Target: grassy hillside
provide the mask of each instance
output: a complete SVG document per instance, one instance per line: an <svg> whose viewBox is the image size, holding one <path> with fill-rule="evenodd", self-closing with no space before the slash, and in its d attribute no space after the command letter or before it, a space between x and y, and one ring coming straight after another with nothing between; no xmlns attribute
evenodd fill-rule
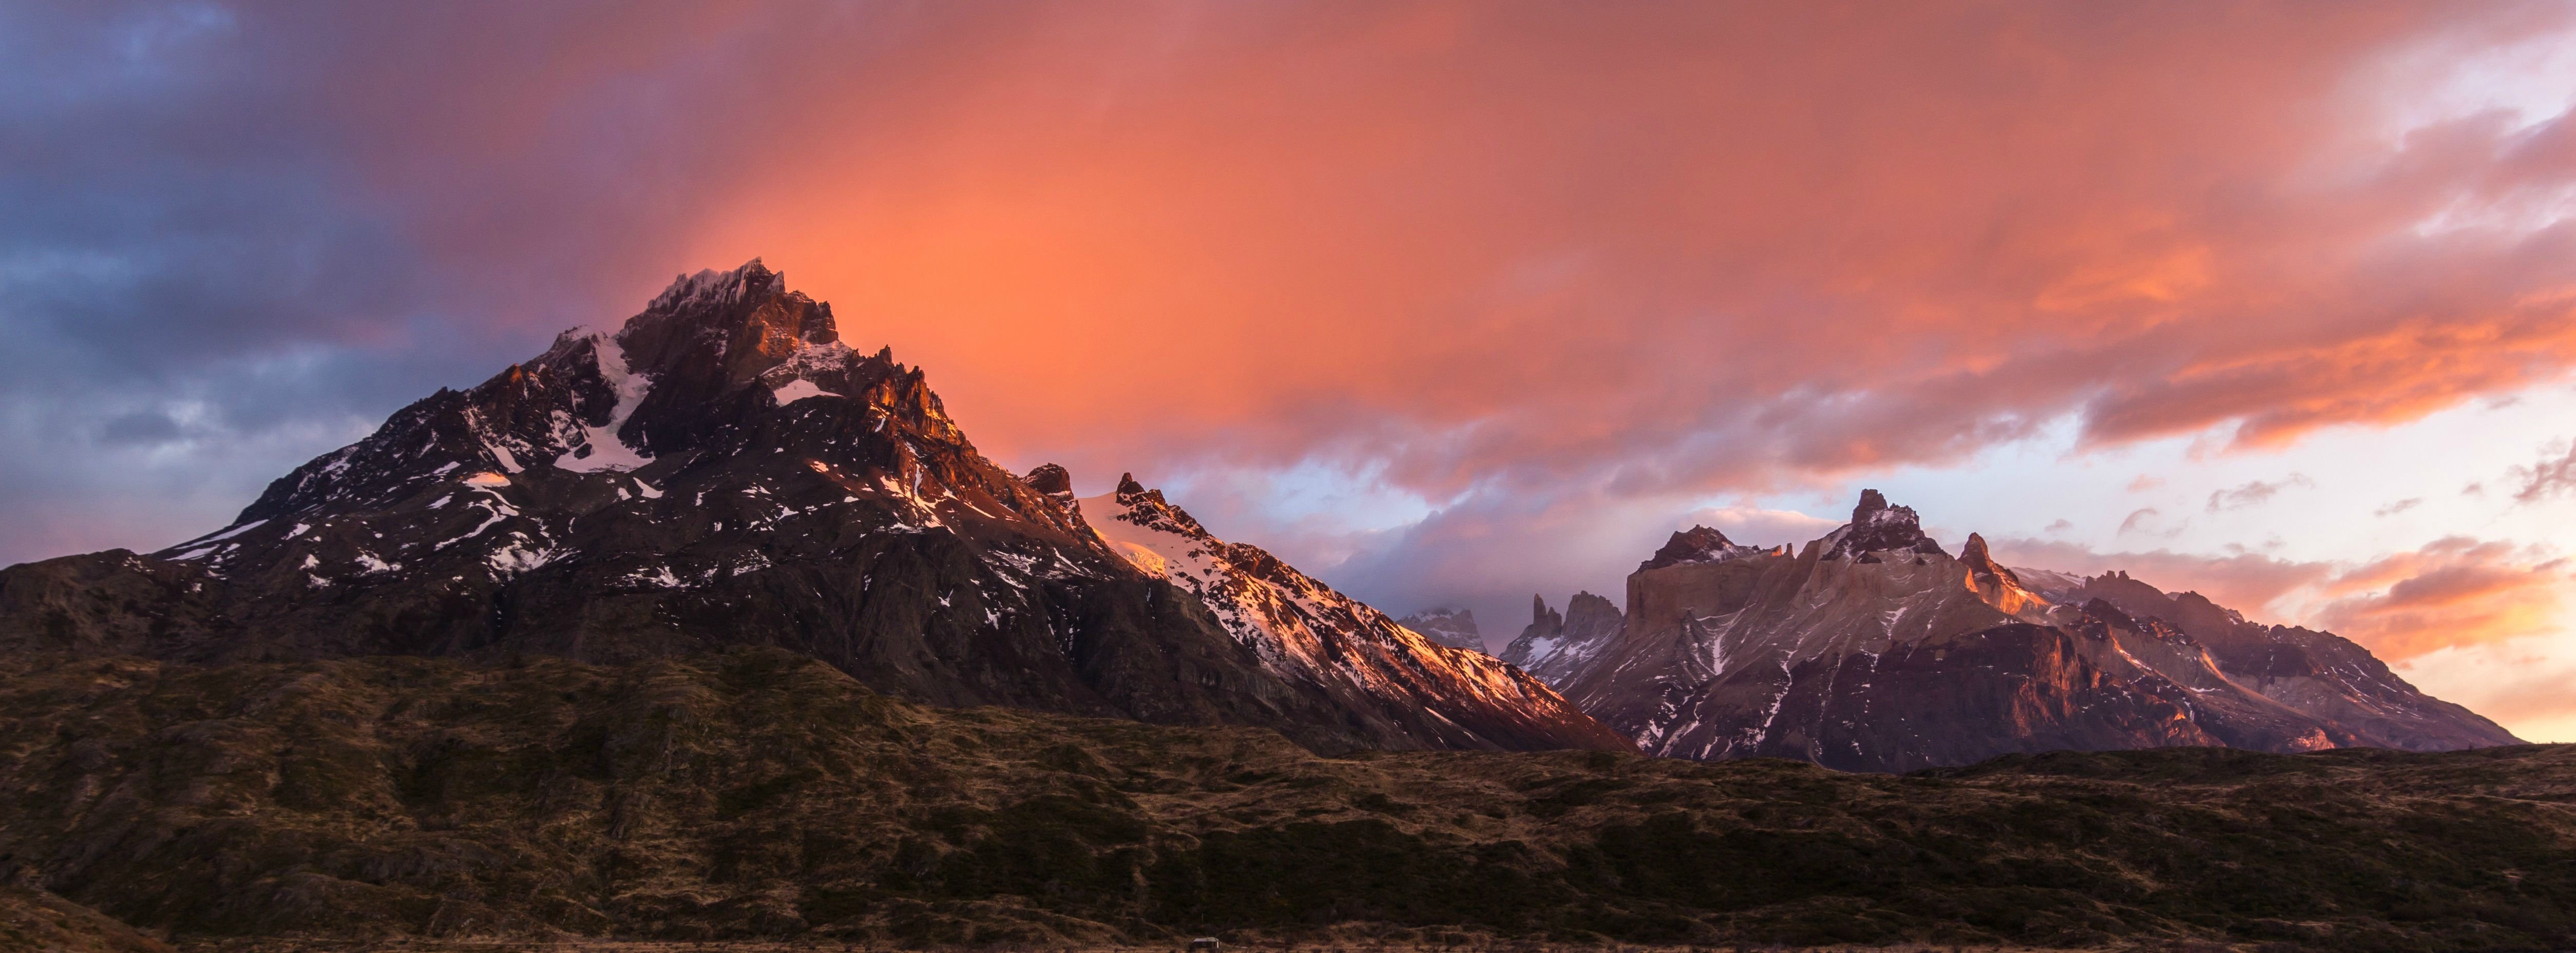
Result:
<svg viewBox="0 0 2576 953"><path fill-rule="evenodd" d="M374 659L193 669L137 660L9 659L0 683L0 868L128 924L187 937L604 936L663 939L797 939L934 944L1101 945L1214 933L1241 940L1382 935L1431 944L1466 936L1665 944L1910 942L2076 946L2137 941L2282 943L2347 950L2538 949L2576 944L2576 747L2533 746L2433 755L2361 751L2292 756L2200 749L2024 757L1912 776L1844 775L1789 761L1700 764L1604 753L1315 755L1266 730L1169 728L994 709L933 710L874 695L826 665L782 652L751 650L609 668L549 660L484 670L432 659Z"/></svg>

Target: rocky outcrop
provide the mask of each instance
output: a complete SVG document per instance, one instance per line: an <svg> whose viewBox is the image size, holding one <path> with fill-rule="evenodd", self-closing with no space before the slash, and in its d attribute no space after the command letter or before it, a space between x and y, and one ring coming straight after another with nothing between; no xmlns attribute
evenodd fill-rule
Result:
<svg viewBox="0 0 2576 953"><path fill-rule="evenodd" d="M1547 676L1578 707L1631 736L1648 753L1691 758L1790 757L1848 770L1907 771L2023 752L2203 745L2281 752L2364 746L2433 750L2512 743L2494 724L2407 687L2356 645L2326 634L2254 626L2205 602L2171 598L2121 576L2089 581L2078 591L2033 592L1973 534L1955 559L1921 531L1915 512L1865 490L1850 523L1790 555L1778 550L1713 559L1664 557L1731 546L1695 528L1630 576L1624 626Z"/></svg>
<svg viewBox="0 0 2576 953"><path fill-rule="evenodd" d="M1903 558L1945 554L1942 548L1921 530L1918 516L1911 507L1890 506L1879 490L1864 488L1849 522L1824 539L1822 558L1829 560L1845 559L1874 562L1884 558Z"/></svg>
<svg viewBox="0 0 2576 953"><path fill-rule="evenodd" d="M1539 687L1492 695L1485 684L1440 689L1493 707L1540 706L1497 717L1513 730L1461 730L1411 695L1375 695L1378 683L1324 684L1307 670L1279 668L1206 602L1161 573L1141 570L1086 522L1062 468L1041 467L1023 479L986 460L950 418L920 369L846 347L831 312L755 260L738 269L685 276L615 331L567 331L543 353L464 391L443 390L399 411L371 436L299 467L274 483L225 529L159 552L78 555L0 570L0 648L210 662L378 655L438 655L497 661L537 654L608 663L740 645L776 646L822 658L876 690L939 705L1000 705L1169 723L1266 725L1316 747L1599 747L1613 737ZM1418 686L1456 677L1455 665L1408 667Z"/></svg>
<svg viewBox="0 0 2576 953"><path fill-rule="evenodd" d="M1533 596L1533 621L1507 646L1502 658L1554 686L1561 686L1566 678L1583 667L1585 660L1615 638L1624 622L1620 609L1606 598L1580 591L1570 598L1563 615L1548 607L1541 596Z"/></svg>

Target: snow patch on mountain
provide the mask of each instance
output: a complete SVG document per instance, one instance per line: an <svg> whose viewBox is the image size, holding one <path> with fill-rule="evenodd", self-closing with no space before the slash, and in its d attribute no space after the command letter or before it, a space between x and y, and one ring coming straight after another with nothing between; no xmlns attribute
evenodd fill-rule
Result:
<svg viewBox="0 0 2576 953"><path fill-rule="evenodd" d="M773 389L772 394L777 404L783 406L812 397L836 397L843 396L823 390L812 381L800 378L789 381Z"/></svg>
<svg viewBox="0 0 2576 953"><path fill-rule="evenodd" d="M1454 724L1439 708L1455 705L1562 705L1542 683L1489 655L1437 644L1372 607L1343 595L1255 546L1224 542L1209 534L1193 517L1127 476L1112 494L1077 500L1077 506L1096 535L1140 570L1162 576L1200 599L1228 632L1256 653L1266 667L1283 676L1383 699L1409 699Z"/></svg>
<svg viewBox="0 0 2576 953"><path fill-rule="evenodd" d="M577 472L625 471L639 468L650 462L651 456L625 443L618 434L652 388L650 378L629 368L623 348L608 334L592 332L589 336L599 375L615 395L615 403L606 422L596 427L579 426L567 414L556 414L557 437L568 449L552 461L557 468Z"/></svg>

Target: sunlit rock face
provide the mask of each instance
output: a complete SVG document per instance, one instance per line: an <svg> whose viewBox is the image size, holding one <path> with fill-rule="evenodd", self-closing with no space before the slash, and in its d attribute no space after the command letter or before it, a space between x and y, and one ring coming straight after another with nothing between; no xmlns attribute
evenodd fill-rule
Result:
<svg viewBox="0 0 2576 953"><path fill-rule="evenodd" d="M378 432L281 477L229 527L152 555L110 551L0 570L0 647L201 661L405 654L497 659L543 653L605 663L743 644L784 647L828 661L872 688L939 705L990 704L1165 722L1266 725L1316 747L1594 748L1625 743L1535 681L1493 662L1459 659L1248 547L1229 550L1230 567L1295 591L1278 597L1308 615L1262 618L1276 639L1247 639L1237 603L1147 566L1094 530L1061 467L1041 467L1023 479L981 456L916 369L845 346L832 312L759 263L683 277L617 329L566 331L543 353L464 391L443 390L396 413Z"/></svg>
<svg viewBox="0 0 2576 953"><path fill-rule="evenodd" d="M2174 598L2122 577L2102 577L2062 591L2033 592L1973 534L1955 558L1923 533L1915 512L1865 490L1849 523L1792 553L1738 546L1705 527L1679 534L1629 578L1624 625L1544 668L1534 650L1527 661L1584 710L1633 737L1647 753L1690 758L1791 757L1849 770L1894 771L1966 763L2009 752L2212 745L2287 752L2351 746L2441 749L2512 743L2511 736L2487 720L2412 689L2356 645L2332 635L2252 625L2192 594Z"/></svg>

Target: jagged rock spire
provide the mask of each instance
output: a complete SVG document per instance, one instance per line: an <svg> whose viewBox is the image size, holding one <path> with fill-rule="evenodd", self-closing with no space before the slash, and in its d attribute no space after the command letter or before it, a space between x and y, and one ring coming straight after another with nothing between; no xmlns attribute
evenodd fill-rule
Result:
<svg viewBox="0 0 2576 953"><path fill-rule="evenodd" d="M1997 563L1990 556L1987 545L1980 535L1972 532L1963 546L1959 561L1970 569L1977 576L2007 582L2017 587L2021 585L2021 580L2012 570Z"/></svg>

